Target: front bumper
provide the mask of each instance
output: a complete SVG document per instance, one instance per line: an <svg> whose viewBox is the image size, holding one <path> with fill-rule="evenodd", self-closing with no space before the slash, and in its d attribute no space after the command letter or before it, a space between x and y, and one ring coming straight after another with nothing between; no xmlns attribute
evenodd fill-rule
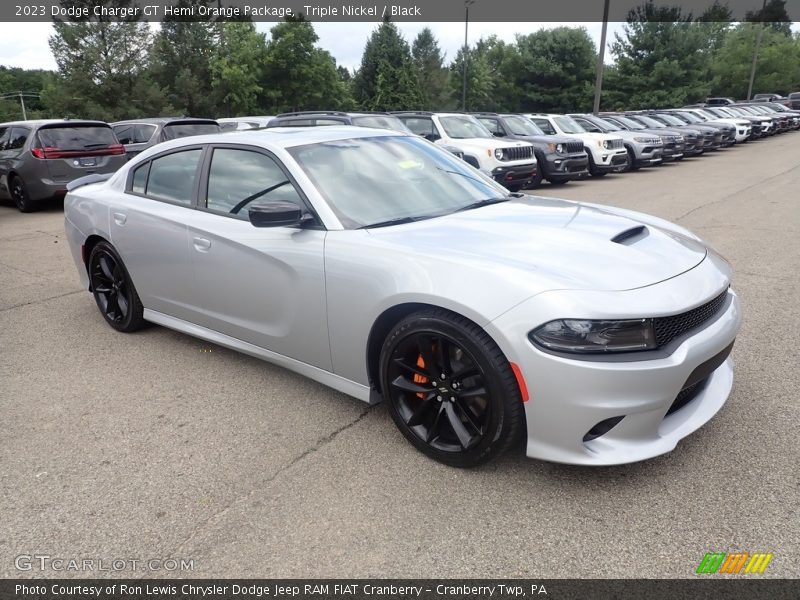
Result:
<svg viewBox="0 0 800 600"><path fill-rule="evenodd" d="M527 427L527 453L529 457L564 463L588 465L612 465L639 461L672 451L680 440L699 428L714 416L726 401L732 387L733 367L725 352L735 339L741 320L739 301L734 292L729 290L725 307L710 321L683 340L671 354L647 360L613 362L608 360L578 360L544 352L527 339L527 333L538 323L564 316L569 306L609 306L598 318L615 315L620 304L635 312L631 314L674 314L674 299L691 299L686 307L698 306L718 294L727 284L727 279L713 263L721 260L708 258L693 270L660 284L623 292L547 292L529 300L490 323L487 329L513 363L518 365L530 392L530 400L525 403ZM715 367L710 374L704 374L703 384L688 403L666 415L691 376L705 363ZM602 421L623 416L619 423L604 435L584 441L588 432ZM541 320L531 323L534 314Z"/></svg>
<svg viewBox="0 0 800 600"><path fill-rule="evenodd" d="M549 177L551 176L566 179L576 179L588 175L588 155L583 153L573 156L556 154L548 155L544 176Z"/></svg>
<svg viewBox="0 0 800 600"><path fill-rule="evenodd" d="M532 183L538 172L538 164L535 162L518 165L496 167L491 173L494 180L506 186L510 185L514 186L527 185Z"/></svg>
<svg viewBox="0 0 800 600"><path fill-rule="evenodd" d="M599 173L618 172L624 170L628 162L628 155L626 149L623 148L619 149L604 149L595 153L593 157L595 161L595 168Z"/></svg>
<svg viewBox="0 0 800 600"><path fill-rule="evenodd" d="M636 166L643 166L656 165L662 163L663 145L653 145L655 144L646 145L642 144L637 146L632 146L634 154L634 159Z"/></svg>

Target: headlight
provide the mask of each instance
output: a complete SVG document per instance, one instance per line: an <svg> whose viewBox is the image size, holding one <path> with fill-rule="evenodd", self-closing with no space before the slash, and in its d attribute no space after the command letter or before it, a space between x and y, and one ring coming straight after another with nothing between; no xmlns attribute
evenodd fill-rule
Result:
<svg viewBox="0 0 800 600"><path fill-rule="evenodd" d="M678 135L676 138L676 141L680 143L680 142L684 142L684 137L682 135Z"/></svg>
<svg viewBox="0 0 800 600"><path fill-rule="evenodd" d="M557 153L562 153L564 152L564 148L563 144L560 144L560 143L556 145L556 149L555 147Z"/></svg>
<svg viewBox="0 0 800 600"><path fill-rule="evenodd" d="M602 146L604 149L608 149L609 147L609 142L606 140L605 139L602 143Z"/></svg>
<svg viewBox="0 0 800 600"><path fill-rule="evenodd" d="M547 323L530 332L529 337L532 342L549 350L573 353L589 353L632 352L656 349L656 343L652 319L614 320L594 320L558 319Z"/></svg>
<svg viewBox="0 0 800 600"><path fill-rule="evenodd" d="M498 148L494 150L494 154L495 158L499 160L503 160L504 156L504 152L502 148Z"/></svg>

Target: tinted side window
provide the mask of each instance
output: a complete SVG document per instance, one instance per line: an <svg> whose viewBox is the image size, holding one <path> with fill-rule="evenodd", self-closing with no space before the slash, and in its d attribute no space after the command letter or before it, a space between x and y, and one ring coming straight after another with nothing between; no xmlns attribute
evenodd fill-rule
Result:
<svg viewBox="0 0 800 600"><path fill-rule="evenodd" d="M410 117L408 118L400 118L413 133L425 137L430 140L438 139L440 137L431 118L416 118Z"/></svg>
<svg viewBox="0 0 800 600"><path fill-rule="evenodd" d="M129 144L133 143L134 135L134 125L119 125L112 128L120 143L123 144Z"/></svg>
<svg viewBox="0 0 800 600"><path fill-rule="evenodd" d="M556 132L550 123L548 119L542 118L532 118L531 120L547 135L554 135Z"/></svg>
<svg viewBox="0 0 800 600"><path fill-rule="evenodd" d="M136 125L134 128L134 139L133 143L144 143L148 142L153 135L157 127L153 125Z"/></svg>
<svg viewBox="0 0 800 600"><path fill-rule="evenodd" d="M31 131L25 128L14 127L11 130L8 142L6 148L7 150L18 149L23 147Z"/></svg>
<svg viewBox="0 0 800 600"><path fill-rule="evenodd" d="M147 183L147 178L150 166L150 162L147 162L136 169L134 172L131 189L134 193L145 194Z"/></svg>
<svg viewBox="0 0 800 600"><path fill-rule="evenodd" d="M192 204L192 196L198 163L201 153L200 149L181 151L152 160L146 187L146 195L159 199L167 200L187 205Z"/></svg>
<svg viewBox="0 0 800 600"><path fill-rule="evenodd" d="M206 205L209 209L234 215L242 219L247 219L247 209L249 205L272 201L285 201L304 206L302 199L286 175L272 158L260 153L247 150L219 148L214 150L209 172Z"/></svg>

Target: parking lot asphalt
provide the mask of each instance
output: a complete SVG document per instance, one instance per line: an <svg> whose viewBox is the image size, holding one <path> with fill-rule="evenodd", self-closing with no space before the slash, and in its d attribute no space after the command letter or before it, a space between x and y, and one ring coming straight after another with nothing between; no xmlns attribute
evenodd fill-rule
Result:
<svg viewBox="0 0 800 600"><path fill-rule="evenodd" d="M678 222L700 234L734 264L734 286L742 300L745 321L733 352L737 370L733 393L717 417L667 455L643 463L610 468L571 467L526 459L520 450L478 470L457 470L435 463L412 449L393 425L383 405L370 407L290 372L156 325L133 335L118 334L104 323L89 293L81 290L63 233L63 213L58 203L39 213L20 214L6 201L0 210L0 576L89 576L93 572L40 570L18 571L14 558L23 555L102 560L168 558L193 560L192 572L120 571L118 576L329 577L691 577L706 552L774 552L764 577L796 577L800 571L800 443L800 276L800 133L791 133L654 169L555 186L545 184L533 194L594 201L644 211Z"/></svg>

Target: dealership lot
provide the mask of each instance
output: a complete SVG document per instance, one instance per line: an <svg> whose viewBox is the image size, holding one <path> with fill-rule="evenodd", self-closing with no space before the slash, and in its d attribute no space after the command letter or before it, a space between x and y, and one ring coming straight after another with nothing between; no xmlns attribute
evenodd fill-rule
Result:
<svg viewBox="0 0 800 600"><path fill-rule="evenodd" d="M189 559L195 570L180 575L235 577L367 576L530 577L690 577L706 552L774 552L765 576L794 577L800 570L800 529L795 512L800 498L798 431L800 427L800 318L798 314L800 247L800 134L793 133L661 167L556 187L545 184L534 193L606 203L649 212L689 227L711 243L735 265L734 286L742 300L745 320L733 354L737 369L733 394L719 415L670 454L641 464L601 469L559 466L526 459L520 451L474 472L454 470L427 459L407 445L382 406L370 407L279 368L156 326L128 336L113 332L101 318L90 295L80 290L63 234L61 207L22 215L7 202L0 206L0 452L0 576L42 575L38 570L18 572L14 559L20 555L102 559ZM165 571L137 571L133 576L165 575Z"/></svg>

